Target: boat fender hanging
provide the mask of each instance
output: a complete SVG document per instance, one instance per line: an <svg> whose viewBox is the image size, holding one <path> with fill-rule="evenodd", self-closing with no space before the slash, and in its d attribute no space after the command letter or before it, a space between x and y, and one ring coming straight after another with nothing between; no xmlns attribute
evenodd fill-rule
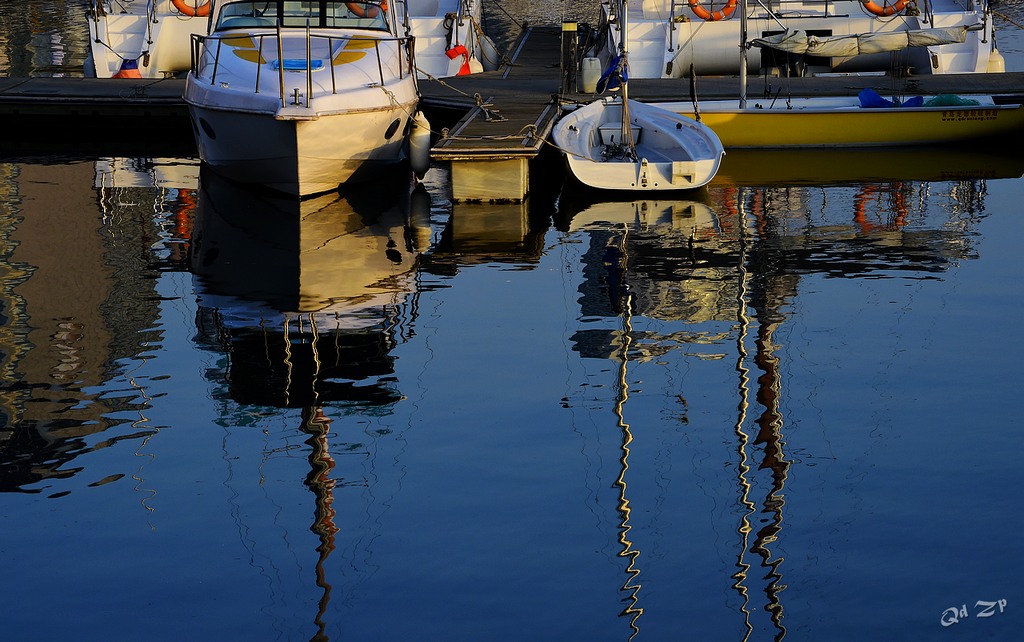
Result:
<svg viewBox="0 0 1024 642"><path fill-rule="evenodd" d="M888 17L902 12L907 6L911 4L911 0L898 0L892 5L885 3L881 6L871 0L862 0L863 7L870 13L879 17Z"/></svg>
<svg viewBox="0 0 1024 642"><path fill-rule="evenodd" d="M730 17L737 7L737 0L729 0L722 9L712 12L705 9L699 0L688 0L688 5L696 16L706 21L718 21ZM905 0L897 0L902 3Z"/></svg>
<svg viewBox="0 0 1024 642"><path fill-rule="evenodd" d="M138 68L138 63L136 59L123 59L119 69L111 78L142 78L141 74Z"/></svg>
<svg viewBox="0 0 1024 642"><path fill-rule="evenodd" d="M197 4L194 0L191 2L188 0L171 0L172 5L182 14L191 17L204 17L209 15L211 7L209 1L202 4Z"/></svg>
<svg viewBox="0 0 1024 642"><path fill-rule="evenodd" d="M431 134L429 122L422 112L417 112L409 138L410 155L410 165L417 178L422 179L428 170L430 163L430 138Z"/></svg>

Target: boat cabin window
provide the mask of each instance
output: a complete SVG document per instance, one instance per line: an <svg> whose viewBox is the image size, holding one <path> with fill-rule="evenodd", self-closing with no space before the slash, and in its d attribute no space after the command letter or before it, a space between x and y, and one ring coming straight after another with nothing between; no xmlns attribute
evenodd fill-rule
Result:
<svg viewBox="0 0 1024 642"><path fill-rule="evenodd" d="M215 31L261 28L292 27L335 28L387 29L386 13L389 8L386 0L240 0L223 4L218 14Z"/></svg>

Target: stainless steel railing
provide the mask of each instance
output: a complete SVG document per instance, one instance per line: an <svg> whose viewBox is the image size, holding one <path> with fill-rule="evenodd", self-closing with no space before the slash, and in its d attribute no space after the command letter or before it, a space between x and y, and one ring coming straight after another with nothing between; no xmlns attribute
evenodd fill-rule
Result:
<svg viewBox="0 0 1024 642"><path fill-rule="evenodd" d="M305 39L305 63L306 107L313 92L314 75L329 70L331 93L338 93L337 65L333 63L340 50L340 45L350 42L373 42L372 50L377 62L378 81L382 87L388 82L385 77L386 57L397 63L398 79L415 73L411 37L368 37L349 34L341 35L328 35L311 33L308 25L300 35L296 35L293 29L283 30L279 26L275 32L265 33L230 32L207 35L193 34L191 44L191 73L197 79L207 80L211 84L215 84L221 68L221 55L225 47L225 42L245 37L254 40L256 57L252 62L256 69L253 91L260 94L262 79L266 73L270 73L274 61L264 59L264 52L272 47L276 48L279 98L283 107L287 103L285 76L284 39L297 37ZM314 52L326 48L326 70L321 68L314 69ZM397 42L397 47L386 47L384 43ZM369 47L361 48L355 51L367 51Z"/></svg>

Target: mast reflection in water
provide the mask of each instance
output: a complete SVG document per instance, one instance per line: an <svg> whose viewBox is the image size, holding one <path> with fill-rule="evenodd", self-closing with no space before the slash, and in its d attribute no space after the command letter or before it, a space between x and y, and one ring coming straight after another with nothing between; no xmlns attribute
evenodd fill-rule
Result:
<svg viewBox="0 0 1024 642"><path fill-rule="evenodd" d="M927 208L928 185L908 182L850 185L847 199L816 202L813 188L715 186L699 201L589 202L579 195L562 194L560 224L572 238L588 243L582 255L581 321L591 327L574 332L571 341L584 360L611 360L621 367L614 404L623 438L618 479L621 554L629 559L622 616L628 618L633 637L642 630L643 615L653 610L641 600L641 551L660 526L629 523L638 506L636 498L626 499L627 472L642 479L653 474L628 463L631 448L649 438L643 421L627 421L630 384L641 389L664 376L650 372L688 359L721 360L733 352L739 399L734 426L733 468L738 489L734 510L739 541L731 587L741 600L736 606L744 621L740 639L783 639L787 635L782 547L786 482L794 460L786 455L783 384L785 367L775 335L785 324L804 275L824 274L843 278L884 275L939 273L971 256L970 228L984 207L984 184L968 181L953 186L954 216ZM674 413L685 430L690 408L682 388L664 390L664 399L675 401ZM578 398L566 397L566 408L593 407L594 388L586 387ZM633 484L649 514L666 501ZM752 574L749 553L755 555L762 570ZM847 213L835 206L845 202L853 206ZM759 588L764 598L754 599L750 590ZM762 409L751 416L752 400Z"/></svg>

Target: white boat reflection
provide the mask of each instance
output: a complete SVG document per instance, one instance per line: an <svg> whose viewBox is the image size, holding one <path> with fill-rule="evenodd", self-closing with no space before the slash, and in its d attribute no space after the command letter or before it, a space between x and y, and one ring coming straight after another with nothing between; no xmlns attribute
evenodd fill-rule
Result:
<svg viewBox="0 0 1024 642"><path fill-rule="evenodd" d="M603 202L594 203L573 212L567 228L572 231L587 228L616 227L626 226L641 229L661 227L689 232L716 228L716 218L713 210L708 204L694 200L635 200L637 201Z"/></svg>
<svg viewBox="0 0 1024 642"><path fill-rule="evenodd" d="M198 189L200 164L198 159L182 158L140 157L102 157L95 161L96 176L95 188L124 188L193 189Z"/></svg>
<svg viewBox="0 0 1024 642"><path fill-rule="evenodd" d="M367 185L368 189L301 200L259 194L203 171L191 257L199 309L197 324L201 344L232 356L223 373L210 373L227 384L230 396L241 403L308 408L332 400L358 400L369 403L389 403L401 398L390 383L376 380L394 374L389 351L402 340L414 315L407 301L415 292L422 237L410 225L410 183L392 181Z"/></svg>
<svg viewBox="0 0 1024 642"><path fill-rule="evenodd" d="M399 302L414 289L416 259L419 253L409 232L409 185L398 198L394 182L378 183L344 197L336 192L306 201L260 194L204 172L193 241L192 271L201 278L200 304L228 311L243 321L263 321L268 314L285 319L311 314L334 327L361 327L374 322L381 307Z"/></svg>

